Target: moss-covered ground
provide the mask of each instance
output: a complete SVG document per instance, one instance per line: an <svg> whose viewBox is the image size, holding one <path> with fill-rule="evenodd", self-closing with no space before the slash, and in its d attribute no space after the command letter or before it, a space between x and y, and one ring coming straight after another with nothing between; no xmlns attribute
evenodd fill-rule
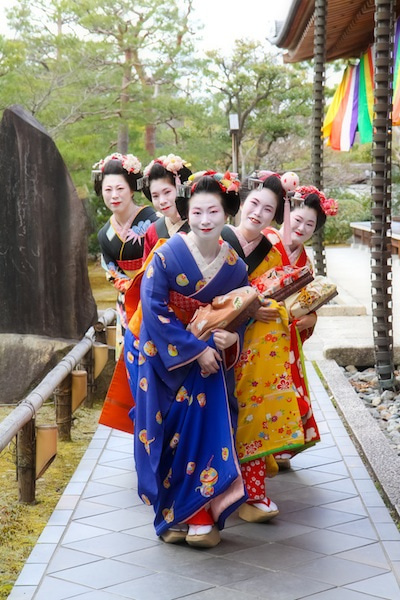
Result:
<svg viewBox="0 0 400 600"><path fill-rule="evenodd" d="M95 432L107 383L113 368L112 363L103 375L95 393L93 408L80 407L73 415L73 425L71 433L72 442L58 442L57 455L50 467L36 483L36 501L34 505L20 504L18 500L18 485L16 479L15 452L15 443L11 443L0 455L0 600L6 600L24 564L59 500ZM114 289L105 279L104 272L98 263L89 264L89 275L94 296L99 310L115 306L116 293ZM40 410L36 419L36 424L55 423L55 412L53 402L49 401ZM14 407L0 406L0 423Z"/></svg>

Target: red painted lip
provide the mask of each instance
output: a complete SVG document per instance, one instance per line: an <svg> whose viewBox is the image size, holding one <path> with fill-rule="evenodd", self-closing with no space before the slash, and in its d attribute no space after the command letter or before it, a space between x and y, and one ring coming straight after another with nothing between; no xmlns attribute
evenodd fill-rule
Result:
<svg viewBox="0 0 400 600"><path fill-rule="evenodd" d="M260 223L260 221L252 217L250 217L249 220L254 224L259 225Z"/></svg>
<svg viewBox="0 0 400 600"><path fill-rule="evenodd" d="M205 233L212 231L212 228L208 229L201 229L202 232L207 232Z"/></svg>
<svg viewBox="0 0 400 600"><path fill-rule="evenodd" d="M165 211L170 209L172 207L169 206L167 207L161 208L161 211Z"/></svg>

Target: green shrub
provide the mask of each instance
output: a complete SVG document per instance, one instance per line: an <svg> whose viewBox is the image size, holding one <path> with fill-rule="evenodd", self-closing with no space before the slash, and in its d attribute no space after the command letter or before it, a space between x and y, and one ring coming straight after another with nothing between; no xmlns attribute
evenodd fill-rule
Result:
<svg viewBox="0 0 400 600"><path fill-rule="evenodd" d="M338 201L339 207L337 215L333 217L328 217L325 226L324 235L326 244L340 244L347 243L351 237L352 233L350 223L360 221L369 221L371 217L370 204L370 197L369 193L357 193L340 189L332 189L326 192L327 196L335 198Z"/></svg>

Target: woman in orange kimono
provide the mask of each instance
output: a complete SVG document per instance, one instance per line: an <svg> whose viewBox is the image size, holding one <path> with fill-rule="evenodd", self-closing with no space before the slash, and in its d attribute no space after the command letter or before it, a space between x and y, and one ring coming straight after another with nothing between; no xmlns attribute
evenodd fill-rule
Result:
<svg viewBox="0 0 400 600"><path fill-rule="evenodd" d="M254 321L246 328L242 352L235 369L236 392L239 412L236 445L248 499L239 509L239 516L248 522L265 522L279 513L278 508L266 495L265 476L276 473L277 469L273 454L304 445L303 429L290 369L290 336L288 316L285 307L269 298L259 310ZM281 264L281 255L261 232L274 219L279 223L283 221L284 192L279 175L273 174L263 179L249 179L256 186L248 195L242 207L241 220L238 227L224 227L222 238L229 242L247 264L250 283L270 269Z"/></svg>
<svg viewBox="0 0 400 600"><path fill-rule="evenodd" d="M285 245L283 239L285 224L278 233L275 229L269 228L265 229L264 233L280 254L283 265L290 265L296 267L306 266L313 272L312 264L306 253L304 245L311 238L314 233L324 225L327 215L335 215L337 211L337 204L335 200L326 198L324 194L313 186L303 186L296 189L292 204L292 209L290 215L290 246ZM288 468L290 464L290 458L300 451L317 443L320 439L317 425L313 413L304 364L302 345L312 334L317 318L316 312L312 312L290 323L291 366L293 381L296 387L300 411L304 429L304 445L299 448L286 450L275 455L279 465Z"/></svg>

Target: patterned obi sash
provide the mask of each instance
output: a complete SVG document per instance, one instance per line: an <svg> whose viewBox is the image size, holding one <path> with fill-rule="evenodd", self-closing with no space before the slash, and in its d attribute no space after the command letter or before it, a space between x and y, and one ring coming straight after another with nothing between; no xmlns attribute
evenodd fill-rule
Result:
<svg viewBox="0 0 400 600"><path fill-rule="evenodd" d="M117 260L117 264L125 273L125 274L131 278L135 275L136 271L137 271L141 268L143 260L142 258L137 258L139 259L127 260Z"/></svg>
<svg viewBox="0 0 400 600"><path fill-rule="evenodd" d="M207 304L190 297L188 297L175 291L170 291L169 300L169 305L173 310L176 316L186 325L190 322L193 316L197 309L201 306L205 306Z"/></svg>

